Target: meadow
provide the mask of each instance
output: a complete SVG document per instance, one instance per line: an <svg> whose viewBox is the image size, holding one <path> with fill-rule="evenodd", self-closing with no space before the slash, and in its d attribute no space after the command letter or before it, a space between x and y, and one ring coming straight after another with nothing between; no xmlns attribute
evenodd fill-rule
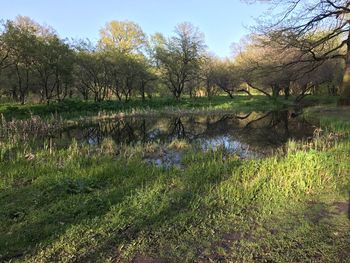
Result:
<svg viewBox="0 0 350 263"><path fill-rule="evenodd" d="M349 107L337 108L334 99L324 98L310 98L309 103L318 105L304 109L302 117L314 124L316 128L313 137L298 141L291 139L282 147L275 149L274 154L258 158L244 158L221 147L202 152L186 140L175 140L164 146L157 142L129 144L118 144L111 138L105 138L100 144L87 144L73 140L68 147L56 148L47 141L43 147L35 148L30 142L26 125L33 125L35 131L41 131L39 126L46 123L51 129L57 119L61 120L56 128L60 129L85 118L114 118L129 115L164 113L184 114L200 112L206 114L230 111L239 112L274 110L293 106L281 99L273 101L259 96L251 98L242 96L232 100L222 97L207 99L183 99L179 101L160 99L145 102L136 100L128 103L105 102L101 103L69 101L50 105L23 105L3 104L0 109L2 115L0 149L0 261L23 262L347 262L350 258L350 222L349 218L350 170L350 122L348 117ZM181 167L165 167L146 162L144 157L157 151L162 147L182 150ZM39 121L33 124L30 120L34 115ZM17 123L21 124L15 129L8 129Z"/></svg>

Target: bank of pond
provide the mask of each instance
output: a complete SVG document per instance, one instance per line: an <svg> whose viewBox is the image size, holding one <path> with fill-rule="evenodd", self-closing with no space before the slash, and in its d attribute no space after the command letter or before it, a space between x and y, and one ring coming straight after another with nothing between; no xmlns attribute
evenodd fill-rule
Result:
<svg viewBox="0 0 350 263"><path fill-rule="evenodd" d="M350 222L349 218L350 158L349 122L343 118L317 116L322 110L293 108L279 110L179 112L120 114L74 119L33 117L29 119L2 119L0 133L0 222L0 259L4 261L37 262L246 262L259 261L298 262L302 261L337 262L350 258Z"/></svg>

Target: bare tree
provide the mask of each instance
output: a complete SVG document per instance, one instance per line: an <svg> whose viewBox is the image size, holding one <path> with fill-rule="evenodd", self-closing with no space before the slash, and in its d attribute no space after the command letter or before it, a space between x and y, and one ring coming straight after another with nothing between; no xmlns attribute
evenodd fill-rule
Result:
<svg viewBox="0 0 350 263"><path fill-rule="evenodd" d="M298 48L302 51L296 62L303 63L315 62L315 68L323 63L321 62L331 59L342 59L345 63L340 91L341 97L338 104L350 104L350 2L347 0L316 0L312 1L308 0L303 1L299 0L272 0L268 1L260 0L256 0L271 3L276 10L284 9L276 16L276 18L264 23L264 26L258 28L260 32L271 36L276 41L278 41L287 48L292 47ZM252 3L257 1L246 1Z"/></svg>

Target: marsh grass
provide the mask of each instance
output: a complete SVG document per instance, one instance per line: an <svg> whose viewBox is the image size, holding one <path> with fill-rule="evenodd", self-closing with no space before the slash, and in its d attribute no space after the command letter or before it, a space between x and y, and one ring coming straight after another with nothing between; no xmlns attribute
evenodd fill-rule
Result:
<svg viewBox="0 0 350 263"><path fill-rule="evenodd" d="M245 262L260 261L303 262L307 261L336 262L350 257L349 231L350 223L345 214L332 214L334 201L347 202L350 185L350 142L344 121L335 124L331 121L320 119L322 131L311 140L300 142L290 141L284 155L275 155L260 159L243 160L234 155L228 155L222 147L201 153L183 141L175 141L171 147L187 150L183 158L184 169L156 167L143 161L144 154L157 152L161 146L155 143L144 145L115 145L111 139L107 139L99 146L78 144L75 140L67 149L46 148L34 151L27 145L14 140L2 142L1 147L11 149L11 157L1 159L0 167L0 260L8 260L30 262L123 262L132 261L136 255L145 255L155 258L163 258L172 262L210 261Z"/></svg>
<svg viewBox="0 0 350 263"><path fill-rule="evenodd" d="M177 140L173 140L168 146L169 149L180 150L184 150L189 148L190 147L189 143L185 140L181 140L175 139Z"/></svg>

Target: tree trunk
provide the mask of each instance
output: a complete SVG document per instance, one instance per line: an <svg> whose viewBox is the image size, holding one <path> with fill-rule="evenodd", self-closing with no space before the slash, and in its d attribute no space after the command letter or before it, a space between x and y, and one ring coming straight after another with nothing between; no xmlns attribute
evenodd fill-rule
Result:
<svg viewBox="0 0 350 263"><path fill-rule="evenodd" d="M60 94L61 96L60 92L61 94L60 85L60 81L58 76L56 74L56 84L57 82L56 87L57 97L57 101L59 102L61 101L61 97Z"/></svg>
<svg viewBox="0 0 350 263"><path fill-rule="evenodd" d="M266 92L263 90L254 86L249 82L246 82L249 87L253 89L257 90L265 95L270 98L271 98L271 95L267 92Z"/></svg>
<svg viewBox="0 0 350 263"><path fill-rule="evenodd" d="M273 85L271 86L272 90L272 97L276 98L278 97L280 93L280 89L279 85L275 84L277 85Z"/></svg>
<svg viewBox="0 0 350 263"><path fill-rule="evenodd" d="M210 101L211 98L211 88L209 83L207 81L206 83L206 90L207 96Z"/></svg>
<svg viewBox="0 0 350 263"><path fill-rule="evenodd" d="M173 94L176 100L178 101L179 100L181 95L181 90L180 92L181 88L177 87L176 86L173 90Z"/></svg>
<svg viewBox="0 0 350 263"><path fill-rule="evenodd" d="M287 101L290 95L290 90L289 86L287 86L284 88L284 92L285 98Z"/></svg>
<svg viewBox="0 0 350 263"><path fill-rule="evenodd" d="M18 65L16 63L16 68L17 80L19 92L19 100L22 101L23 88L22 85L22 79L19 69ZM16 92L13 92L13 97L17 96L16 97L16 100L18 100L18 97L17 92L18 91L14 90Z"/></svg>
<svg viewBox="0 0 350 263"><path fill-rule="evenodd" d="M142 101L146 100L145 99L145 84L142 80L141 87L141 93Z"/></svg>
<svg viewBox="0 0 350 263"><path fill-rule="evenodd" d="M12 85L12 91L11 89L12 99L15 101L17 101L18 97L17 96L17 85Z"/></svg>
<svg viewBox="0 0 350 263"><path fill-rule="evenodd" d="M47 105L51 104L50 103L49 93L48 88L47 79L44 87L45 89L45 94Z"/></svg>
<svg viewBox="0 0 350 263"><path fill-rule="evenodd" d="M349 32L347 42L347 50L345 62L345 67L342 82L340 86L340 95L341 95L338 102L338 105L350 105L350 30Z"/></svg>

